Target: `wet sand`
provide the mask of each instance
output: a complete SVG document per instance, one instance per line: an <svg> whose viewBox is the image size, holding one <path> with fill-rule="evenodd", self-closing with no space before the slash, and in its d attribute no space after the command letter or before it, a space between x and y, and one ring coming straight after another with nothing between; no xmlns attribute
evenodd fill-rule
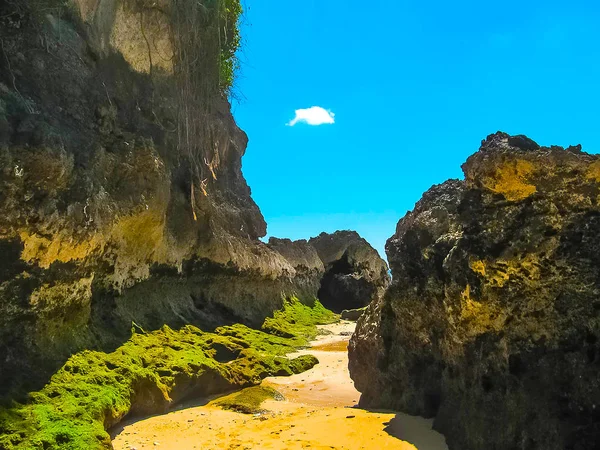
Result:
<svg viewBox="0 0 600 450"><path fill-rule="evenodd" d="M166 450L211 449L353 449L447 450L443 436L431 429L432 421L396 413L382 412L370 412L355 408L360 395L355 389L347 369L347 344L355 325L349 321L321 327L333 333L318 337L312 344L312 348L300 351L290 356L313 353L321 362L310 371L289 377L272 377L265 379L264 383L276 389L285 397L284 401L267 400L261 405L267 412L262 414L248 415L222 410L210 404L185 408L125 425L112 441L115 450L137 450L160 449Z"/></svg>

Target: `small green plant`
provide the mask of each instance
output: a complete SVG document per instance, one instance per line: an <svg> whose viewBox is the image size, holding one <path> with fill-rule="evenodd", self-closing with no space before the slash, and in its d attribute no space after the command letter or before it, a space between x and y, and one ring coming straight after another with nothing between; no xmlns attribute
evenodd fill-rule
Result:
<svg viewBox="0 0 600 450"><path fill-rule="evenodd" d="M206 0L199 2L192 0L173 1L172 16L173 41L177 52L175 61L176 65L176 70L184 83L192 83L196 88L200 88L199 94L213 95L212 91L217 90L223 95L228 96L233 86L236 72L240 66L237 52L241 44L240 22L243 12L240 0ZM204 101L211 100L205 97Z"/></svg>
<svg viewBox="0 0 600 450"><path fill-rule="evenodd" d="M239 59L237 55L241 42L240 25L240 19L243 13L243 9L240 0L221 0L220 17L219 21L221 34L220 38L221 46L220 71L220 87L222 92L226 95L230 95L234 84L236 74L240 67Z"/></svg>

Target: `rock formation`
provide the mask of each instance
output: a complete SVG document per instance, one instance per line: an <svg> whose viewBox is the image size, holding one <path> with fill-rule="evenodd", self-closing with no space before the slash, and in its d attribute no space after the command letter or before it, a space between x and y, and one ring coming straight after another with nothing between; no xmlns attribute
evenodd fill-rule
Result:
<svg viewBox="0 0 600 450"><path fill-rule="evenodd" d="M580 147L541 147L526 137L499 133L489 136L463 166L465 181L451 180L431 188L397 226L396 233L388 240L386 249L394 280L383 298L371 304L358 323L357 331L350 342L350 372L361 394L360 406L392 409L435 418L434 427L445 435L450 448L475 450L508 449L583 450L597 448L600 435L600 157L583 153Z"/></svg>
<svg viewBox="0 0 600 450"><path fill-rule="evenodd" d="M273 241L268 246L257 240L266 234L266 224L240 171L248 137L234 123L223 85L223 72L237 35L234 20L213 15L235 11L236 0L209 1L81 0L17 0L0 4L0 395L39 388L72 352L85 348L112 351L130 336L132 326L147 330L192 324L208 330L234 321L258 327L290 294L311 303L319 290L324 267L312 246L304 256L293 249L302 245ZM226 28L217 25L223 18L230 26ZM226 1L227 9L216 7Z"/></svg>
<svg viewBox="0 0 600 450"><path fill-rule="evenodd" d="M362 307L364 308L345 310L341 311L340 318L343 320L353 321L357 321L367 309L367 307Z"/></svg>
<svg viewBox="0 0 600 450"><path fill-rule="evenodd" d="M284 256L295 270L296 279L301 277L308 289L312 288L321 302L328 308L338 313L345 309L349 309L365 307L374 299L382 294L389 283L389 275L387 271L387 265L374 248L354 231L338 231L331 234L324 232L309 241L271 238L268 245L273 250Z"/></svg>
<svg viewBox="0 0 600 450"><path fill-rule="evenodd" d="M332 310L339 313L345 309L354 309L364 307L384 292L389 283L388 265L382 260L377 251L354 231L338 231L332 234L322 233L317 237L310 239L308 243L315 248L325 268L325 273L321 281L318 296L323 305Z"/></svg>
<svg viewBox="0 0 600 450"><path fill-rule="evenodd" d="M324 266L315 248L304 239L293 241L289 239L283 239L271 237L268 242L268 247L272 250L283 256L294 269L296 274L304 274L310 277L321 278L324 272Z"/></svg>

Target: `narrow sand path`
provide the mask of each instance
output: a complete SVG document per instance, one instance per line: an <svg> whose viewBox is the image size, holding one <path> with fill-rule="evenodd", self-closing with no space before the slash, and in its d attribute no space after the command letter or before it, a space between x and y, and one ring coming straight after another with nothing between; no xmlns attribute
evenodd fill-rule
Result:
<svg viewBox="0 0 600 450"><path fill-rule="evenodd" d="M300 351L293 355L314 354L321 362L310 371L289 377L269 377L264 382L285 396L285 401L266 400L262 406L268 413L248 415L223 410L211 405L193 406L124 425L113 440L114 450L120 450L257 449L353 449L447 450L443 436L431 429L432 421L397 413L381 412L370 412L355 408L360 396L348 374L347 344L356 324L348 322L322 326L333 334L321 336L312 343L312 348Z"/></svg>

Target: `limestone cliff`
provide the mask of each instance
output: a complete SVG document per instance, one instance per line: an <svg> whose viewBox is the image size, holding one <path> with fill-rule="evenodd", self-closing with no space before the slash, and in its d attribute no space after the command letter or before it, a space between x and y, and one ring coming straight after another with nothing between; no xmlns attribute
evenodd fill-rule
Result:
<svg viewBox="0 0 600 450"><path fill-rule="evenodd" d="M389 408L435 418L435 428L444 434L451 449L487 450L494 449L597 449L600 431L600 157L583 153L580 147L541 147L526 137L499 133L489 136L463 166L465 181L451 180L431 188L398 225L395 234L388 240L386 248L394 280L384 297L370 305L350 343L350 372L362 395L360 403L366 407Z"/></svg>
<svg viewBox="0 0 600 450"><path fill-rule="evenodd" d="M228 1L60 0L0 2L0 393L37 387L73 352L83 348L112 349L129 337L132 326L150 330L166 324L176 327L189 323L207 328L233 321L256 325L282 304L282 297L293 293L313 297L316 292L283 256L257 240L266 233L266 224L240 171L248 137L234 123L222 84L224 61L221 56L235 36L226 16L230 11Z"/></svg>

